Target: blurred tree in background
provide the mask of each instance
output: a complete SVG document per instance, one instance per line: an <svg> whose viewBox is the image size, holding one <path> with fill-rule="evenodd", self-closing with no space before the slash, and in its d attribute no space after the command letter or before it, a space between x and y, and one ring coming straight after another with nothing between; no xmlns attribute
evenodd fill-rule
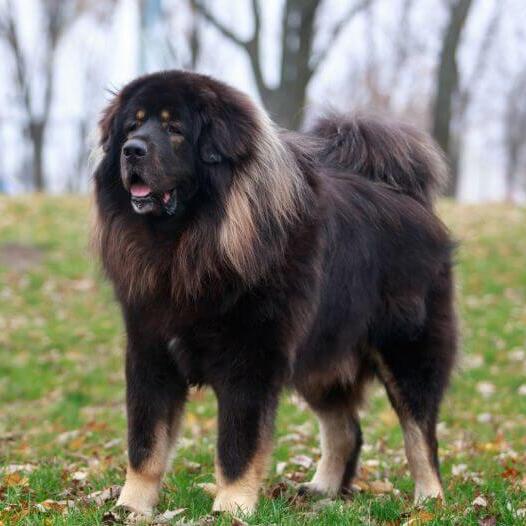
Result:
<svg viewBox="0 0 526 526"><path fill-rule="evenodd" d="M258 97L278 124L295 130L307 126L314 116L330 108L340 111L375 111L404 119L430 131L448 156L453 173L447 193L450 197L467 196L470 200L526 197L525 113L526 85L525 77L526 49L526 5L523 0L20 0L0 0L0 60L7 65L4 85L0 87L0 136L8 146L8 158L0 160L0 191L44 190L76 192L86 190L89 170L87 158L94 141L90 137L99 111L108 99L107 90L115 91L137 74L165 68L184 68L214 75Z"/></svg>
<svg viewBox="0 0 526 526"><path fill-rule="evenodd" d="M44 149L55 88L55 61L58 45L63 35L73 24L78 17L88 10L98 10L99 18L104 19L105 11L112 8L112 1L104 0L71 0L67 2L60 0L41 0L40 8L42 39L40 66L41 74L37 76L29 67L27 57L23 48L17 23L16 8L12 0L6 0L0 12L0 37L6 42L10 57L14 64L14 80L19 96L19 103L24 113L23 132L29 143L31 150L31 185L38 192L46 189L46 180L44 170Z"/></svg>
<svg viewBox="0 0 526 526"><path fill-rule="evenodd" d="M371 3L372 0L360 0L352 2L346 13L334 26L329 40L325 48L313 54L313 45L316 28L316 15L322 0L286 0L283 8L281 26L281 59L279 69L279 80L277 86L271 88L265 80L261 60L261 11L260 0L251 0L254 29L251 38L244 40L219 20L202 0L191 0L193 8L224 36L247 53L261 100L276 121L283 126L292 129L298 129L302 124L305 110L307 89L311 79L328 54L346 24Z"/></svg>

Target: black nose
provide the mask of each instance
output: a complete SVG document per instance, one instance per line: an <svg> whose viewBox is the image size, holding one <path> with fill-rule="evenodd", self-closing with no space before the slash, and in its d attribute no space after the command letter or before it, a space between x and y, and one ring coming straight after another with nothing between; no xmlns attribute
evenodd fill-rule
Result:
<svg viewBox="0 0 526 526"><path fill-rule="evenodd" d="M148 149L146 142L140 139L136 138L132 138L125 142L122 150L125 158L129 159L140 158L146 156Z"/></svg>

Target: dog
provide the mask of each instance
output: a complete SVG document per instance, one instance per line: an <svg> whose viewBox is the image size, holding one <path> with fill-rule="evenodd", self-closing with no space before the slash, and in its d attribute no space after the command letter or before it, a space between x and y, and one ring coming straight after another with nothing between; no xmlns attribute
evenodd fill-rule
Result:
<svg viewBox="0 0 526 526"><path fill-rule="evenodd" d="M433 200L448 170L431 140L411 127L364 116L330 116L321 119L305 134L279 129L262 109L240 91L209 77L184 71L165 71L137 78L116 94L102 114L100 127L103 155L94 174L97 219L93 238L122 310L127 335L126 366L129 465L118 505L149 516L158 501L161 480L178 434L189 386L210 385L218 399L217 490L212 510L253 513L272 448L273 422L282 389L292 387L304 398L319 420L321 455L314 477L301 490L335 496L348 489L356 470L362 440L358 412L366 384L376 379L382 382L401 423L409 467L415 482L415 500L443 496L437 452L436 426L439 407L455 361L457 334L453 287L454 242L433 209Z"/></svg>

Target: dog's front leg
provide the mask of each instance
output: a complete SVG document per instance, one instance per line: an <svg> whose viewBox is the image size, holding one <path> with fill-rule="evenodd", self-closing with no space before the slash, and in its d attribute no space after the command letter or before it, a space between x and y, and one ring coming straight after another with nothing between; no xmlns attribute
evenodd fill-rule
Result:
<svg viewBox="0 0 526 526"><path fill-rule="evenodd" d="M128 425L128 465L125 484L122 490L117 504L144 515L151 515L153 507L157 504L161 480L168 464L169 456L177 435L187 393L187 386L176 368L168 357L166 346L157 341L147 340L144 335L137 335L129 332L126 359L127 405Z"/></svg>
<svg viewBox="0 0 526 526"><path fill-rule="evenodd" d="M217 493L213 506L213 511L240 512L250 514L254 512L257 504L259 490L265 474L272 447L273 424L278 396L277 389L269 386L272 384L252 374L242 381L233 382L229 381L215 389L218 398L219 416L216 468Z"/></svg>

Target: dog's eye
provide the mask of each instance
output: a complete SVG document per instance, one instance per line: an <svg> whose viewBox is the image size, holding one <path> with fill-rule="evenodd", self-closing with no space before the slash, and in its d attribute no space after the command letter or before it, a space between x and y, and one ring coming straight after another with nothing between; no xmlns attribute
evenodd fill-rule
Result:
<svg viewBox="0 0 526 526"><path fill-rule="evenodd" d="M128 125L126 129L127 133L130 133L138 129L139 125L139 123L138 121L134 121Z"/></svg>
<svg viewBox="0 0 526 526"><path fill-rule="evenodd" d="M167 132L171 135L183 135L181 127L175 123L168 123L166 128Z"/></svg>

